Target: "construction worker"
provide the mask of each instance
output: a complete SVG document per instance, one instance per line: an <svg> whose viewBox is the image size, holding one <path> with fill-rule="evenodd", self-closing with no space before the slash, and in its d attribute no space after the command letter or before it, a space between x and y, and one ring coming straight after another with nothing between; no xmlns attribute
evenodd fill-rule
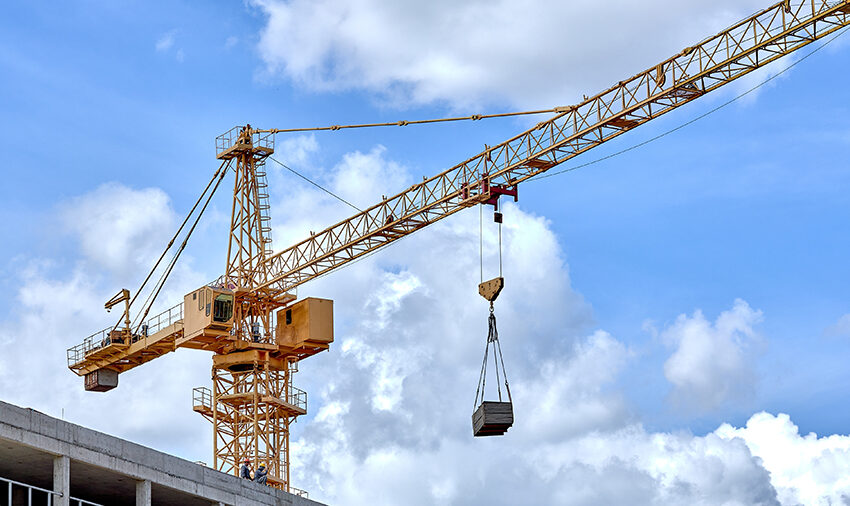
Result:
<svg viewBox="0 0 850 506"><path fill-rule="evenodd" d="M261 484L266 484L268 471L267 471L264 464L260 464L258 468L255 472L254 481Z"/></svg>
<svg viewBox="0 0 850 506"><path fill-rule="evenodd" d="M240 478L251 479L250 459L246 457L243 462L240 468Z"/></svg>

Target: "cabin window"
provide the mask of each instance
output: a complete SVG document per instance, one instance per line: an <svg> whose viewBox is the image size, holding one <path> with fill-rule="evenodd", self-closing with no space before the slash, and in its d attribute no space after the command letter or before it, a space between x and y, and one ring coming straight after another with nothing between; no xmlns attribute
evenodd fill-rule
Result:
<svg viewBox="0 0 850 506"><path fill-rule="evenodd" d="M231 320L233 312L233 294L220 294L215 297L214 303L213 320L216 322L227 322Z"/></svg>

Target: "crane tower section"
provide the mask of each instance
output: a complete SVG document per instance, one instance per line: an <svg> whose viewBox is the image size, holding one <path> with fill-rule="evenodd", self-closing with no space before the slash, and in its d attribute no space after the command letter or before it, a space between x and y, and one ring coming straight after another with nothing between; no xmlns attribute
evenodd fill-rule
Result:
<svg viewBox="0 0 850 506"><path fill-rule="evenodd" d="M274 139L272 135L255 133L248 126L234 129L217 138L217 158L233 161L235 175L230 230L225 274L215 282L186 296L184 302L184 339L207 342L215 347L226 341L231 344L215 352L212 369L213 388L195 388L193 408L213 423L213 465L224 472L235 473L241 461L247 458L256 466L265 463L271 484L290 490L289 461L289 427L297 417L307 413L307 394L292 384L299 360L327 348L333 338L332 301L311 298L292 305L296 296L262 287L268 280L266 257L272 254L268 188L264 162L274 151Z"/></svg>

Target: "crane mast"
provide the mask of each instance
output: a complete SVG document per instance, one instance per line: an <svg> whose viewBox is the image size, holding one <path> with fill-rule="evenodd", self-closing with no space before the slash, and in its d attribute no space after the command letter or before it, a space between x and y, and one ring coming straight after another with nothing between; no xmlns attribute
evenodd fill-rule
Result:
<svg viewBox="0 0 850 506"><path fill-rule="evenodd" d="M225 274L214 287L233 293L233 311L230 335L235 338L234 350L214 355L212 372L213 390L197 389L201 401L194 408L213 423L213 466L234 473L239 462L246 457L255 464L266 463L271 483L289 490L289 426L297 416L306 413L306 394L291 385L292 373L290 355L276 343L272 326L273 311L295 297L269 297L269 288L258 288L267 282L266 256L271 254L271 233L267 187L264 168L267 157L273 153L274 136L251 134L250 125L238 130L234 129L217 140L217 158L235 161L233 203Z"/></svg>
<svg viewBox="0 0 850 506"><path fill-rule="evenodd" d="M182 347L213 352L213 388L195 388L193 409L213 422L214 467L235 474L242 458L268 465L270 484L290 491L289 456L289 425L306 411L306 394L291 383L299 361L327 349L333 340L332 301L310 298L296 301L295 288L466 208L497 203L502 195L517 198L517 185L826 36L850 25L850 0L784 0L616 85L573 106L558 108L554 116L416 185L275 254L272 250L265 162L274 151L274 131L237 126L216 139L216 156L236 172L225 274L221 278L185 296L184 302L146 321L140 332L110 326L68 350L68 368L85 378L86 390L104 391L116 387L118 374ZM114 304L130 298L124 293Z"/></svg>

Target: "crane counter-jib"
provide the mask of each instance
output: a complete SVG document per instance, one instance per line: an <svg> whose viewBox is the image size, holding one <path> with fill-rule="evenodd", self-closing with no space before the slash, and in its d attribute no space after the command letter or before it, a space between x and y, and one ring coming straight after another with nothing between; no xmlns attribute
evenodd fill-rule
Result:
<svg viewBox="0 0 850 506"><path fill-rule="evenodd" d="M164 338L172 336L172 342L182 330L183 310L182 302L146 320L145 324L140 326L140 332L132 335L125 341L123 333L112 327L108 327L87 337L83 342L67 350L68 367L78 374L85 374L106 366L118 367L123 371L150 360L160 354L153 354L154 346L159 351L172 351L165 344ZM133 357L135 351L139 357Z"/></svg>
<svg viewBox="0 0 850 506"><path fill-rule="evenodd" d="M266 261L270 279L259 288L271 288L285 292L469 206L487 200L486 189L496 187L512 187L549 169L797 50L850 24L850 1L808 0L800 3L781 2L645 71L571 107L530 129L406 190L277 253Z"/></svg>

